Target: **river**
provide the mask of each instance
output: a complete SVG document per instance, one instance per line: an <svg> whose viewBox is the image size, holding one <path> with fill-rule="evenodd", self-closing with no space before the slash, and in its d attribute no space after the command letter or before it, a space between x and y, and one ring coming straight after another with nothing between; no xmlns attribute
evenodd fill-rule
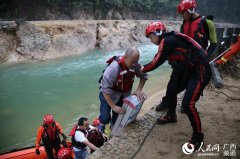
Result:
<svg viewBox="0 0 240 159"><path fill-rule="evenodd" d="M80 116L86 116L91 120L99 114L98 86L99 88L98 80L106 66L105 61L114 55L123 54L125 50L110 51L94 50L84 54L67 57L54 60L42 61L30 61L22 63L7 65L0 64L0 124L1 128L0 135L0 152L8 151L14 149L34 145L37 131L42 122L42 118L45 114L49 113L53 114L55 120L59 122L66 134L68 134L73 124L77 121ZM149 79L145 85L144 90L147 94L149 96L165 88L170 72L170 68L166 62L163 66L149 73ZM151 61L157 51L157 47L153 45L143 45L138 48L141 50L140 63L145 64ZM135 89L136 87L138 82L135 82Z"/></svg>

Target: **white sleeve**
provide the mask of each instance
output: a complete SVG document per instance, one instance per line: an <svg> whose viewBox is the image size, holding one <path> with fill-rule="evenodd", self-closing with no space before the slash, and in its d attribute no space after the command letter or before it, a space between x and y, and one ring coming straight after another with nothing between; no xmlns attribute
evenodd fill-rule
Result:
<svg viewBox="0 0 240 159"><path fill-rule="evenodd" d="M78 142L82 142L87 140L87 139L83 133L79 131L76 131L75 134L75 140Z"/></svg>
<svg viewBox="0 0 240 159"><path fill-rule="evenodd" d="M95 129L95 127L91 125L89 125L89 129L91 130Z"/></svg>

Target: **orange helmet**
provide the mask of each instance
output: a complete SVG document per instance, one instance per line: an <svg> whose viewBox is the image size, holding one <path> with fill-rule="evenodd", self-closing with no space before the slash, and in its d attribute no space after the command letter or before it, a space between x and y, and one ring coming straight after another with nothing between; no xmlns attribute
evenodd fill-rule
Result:
<svg viewBox="0 0 240 159"><path fill-rule="evenodd" d="M44 124L51 124L55 122L53 116L50 114L48 114L44 116L43 121Z"/></svg>
<svg viewBox="0 0 240 159"><path fill-rule="evenodd" d="M159 32L161 36L161 33L166 31L166 29L164 25L164 24L159 21L157 22L153 22L149 24L146 28L146 30L145 34L147 38L150 34L151 33L156 33L156 31L160 31Z"/></svg>
<svg viewBox="0 0 240 159"><path fill-rule="evenodd" d="M57 155L58 159L70 159L72 156L72 152L70 148L61 148L58 152L58 153Z"/></svg>
<svg viewBox="0 0 240 159"><path fill-rule="evenodd" d="M96 127L100 124L100 122L98 118L95 118L93 121L92 125Z"/></svg>
<svg viewBox="0 0 240 159"><path fill-rule="evenodd" d="M177 9L178 13L183 13L181 12L188 11L189 13L193 13L195 11L196 7L197 7L196 2L195 0L181 0L178 6L177 5Z"/></svg>

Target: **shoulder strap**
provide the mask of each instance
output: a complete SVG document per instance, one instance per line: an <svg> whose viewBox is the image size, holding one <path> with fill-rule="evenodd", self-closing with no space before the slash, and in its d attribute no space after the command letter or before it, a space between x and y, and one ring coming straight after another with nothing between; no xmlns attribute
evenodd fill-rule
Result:
<svg viewBox="0 0 240 159"><path fill-rule="evenodd" d="M209 38L209 30L207 20L213 20L213 16L211 15L210 15L206 17L204 16L202 16L200 23L199 22L197 30L200 34L203 28L204 32L205 30L205 35L208 40ZM208 19L209 18L211 19Z"/></svg>
<svg viewBox="0 0 240 159"><path fill-rule="evenodd" d="M114 56L112 57L106 61L107 65L106 67L102 72L102 74L98 81L99 85L100 84L103 77L103 73L104 73L106 69L113 61L118 59L118 56ZM100 88L100 87L99 86L99 88Z"/></svg>
<svg viewBox="0 0 240 159"><path fill-rule="evenodd" d="M118 63L120 67L121 70L119 71L122 72L120 71L124 69L126 69L123 63L122 64L123 60L122 58L125 58L121 56L118 56L116 60Z"/></svg>
<svg viewBox="0 0 240 159"><path fill-rule="evenodd" d="M184 31L185 20L184 20L180 28L180 32L183 33Z"/></svg>
<svg viewBox="0 0 240 159"><path fill-rule="evenodd" d="M206 17L204 16L202 16L201 19L200 23L198 25L197 31L200 32L201 32L201 29L202 31L204 21L206 21Z"/></svg>
<svg viewBox="0 0 240 159"><path fill-rule="evenodd" d="M48 125L44 124L42 126L44 130L44 134L46 134L49 139L47 131L47 126Z"/></svg>
<svg viewBox="0 0 240 159"><path fill-rule="evenodd" d="M206 16L206 19L213 21L214 17L213 15L210 15Z"/></svg>
<svg viewBox="0 0 240 159"><path fill-rule="evenodd" d="M111 64L115 59L116 61L118 57L116 56L114 56L112 57L105 62L108 64L107 66Z"/></svg>

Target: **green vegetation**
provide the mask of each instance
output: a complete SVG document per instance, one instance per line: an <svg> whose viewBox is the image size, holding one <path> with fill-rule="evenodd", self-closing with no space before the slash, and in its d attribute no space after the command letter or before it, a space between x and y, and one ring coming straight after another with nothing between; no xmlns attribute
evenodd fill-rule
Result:
<svg viewBox="0 0 240 159"><path fill-rule="evenodd" d="M54 14L62 14L66 15L70 17L70 19L75 19L72 16L73 12L81 10L87 11L89 13L93 13L97 10L101 12L101 16L95 16L92 18L99 19L105 19L107 14L109 10L113 9L121 14L128 9L128 12L142 12L142 14L149 13L154 14L148 19L154 19L159 16L166 17L176 17L176 7L180 0L33 0L20 0L22 1L14 0L0 0L0 18L4 19L25 18L29 20L46 20L50 18L45 14L49 11ZM211 14L215 16L215 20L219 21L223 21L236 23L240 23L238 12L240 4L240 0L197 0L198 6L198 11L204 15L208 15ZM141 18L141 15L138 16Z"/></svg>

